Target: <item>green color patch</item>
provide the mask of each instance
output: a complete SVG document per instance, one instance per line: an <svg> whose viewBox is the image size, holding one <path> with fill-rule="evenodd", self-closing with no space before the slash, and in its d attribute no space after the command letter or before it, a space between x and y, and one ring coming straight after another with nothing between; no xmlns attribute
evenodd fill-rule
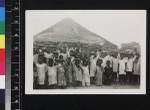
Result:
<svg viewBox="0 0 150 110"><path fill-rule="evenodd" d="M0 34L5 34L5 21L0 21Z"/></svg>

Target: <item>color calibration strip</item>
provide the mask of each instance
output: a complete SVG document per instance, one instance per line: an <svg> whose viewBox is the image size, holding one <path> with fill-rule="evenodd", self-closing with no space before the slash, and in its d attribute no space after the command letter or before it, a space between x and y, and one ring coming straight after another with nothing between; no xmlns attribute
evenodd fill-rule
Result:
<svg viewBox="0 0 150 110"><path fill-rule="evenodd" d="M5 89L5 0L0 0L0 89Z"/></svg>

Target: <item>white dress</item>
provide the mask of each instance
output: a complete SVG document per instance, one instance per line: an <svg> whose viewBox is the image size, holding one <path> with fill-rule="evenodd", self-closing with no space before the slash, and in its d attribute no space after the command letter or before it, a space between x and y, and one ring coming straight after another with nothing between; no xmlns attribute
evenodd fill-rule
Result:
<svg viewBox="0 0 150 110"><path fill-rule="evenodd" d="M90 67L90 76L93 77L95 76L96 69L96 65L97 59L95 57L94 59L92 58L90 62L91 62Z"/></svg>
<svg viewBox="0 0 150 110"><path fill-rule="evenodd" d="M117 58L113 58L113 62L112 60L113 66L113 72L117 72L118 70L118 64L119 62Z"/></svg>
<svg viewBox="0 0 150 110"><path fill-rule="evenodd" d="M48 81L49 85L56 84L57 84L57 67L55 66L50 67L49 65L48 70Z"/></svg>
<svg viewBox="0 0 150 110"><path fill-rule="evenodd" d="M38 80L38 84L43 85L44 85L45 77L45 75L47 71L47 65L45 63L41 64L36 63L37 68Z"/></svg>
<svg viewBox="0 0 150 110"><path fill-rule="evenodd" d="M127 66L126 71L132 72L133 68L133 64L136 57L128 59L127 60Z"/></svg>
<svg viewBox="0 0 150 110"><path fill-rule="evenodd" d="M81 67L83 71L82 81L85 82L90 82L89 67L87 66L88 67L82 66Z"/></svg>
<svg viewBox="0 0 150 110"><path fill-rule="evenodd" d="M120 59L119 62L119 75L126 75L125 69L125 65L126 61L125 59Z"/></svg>

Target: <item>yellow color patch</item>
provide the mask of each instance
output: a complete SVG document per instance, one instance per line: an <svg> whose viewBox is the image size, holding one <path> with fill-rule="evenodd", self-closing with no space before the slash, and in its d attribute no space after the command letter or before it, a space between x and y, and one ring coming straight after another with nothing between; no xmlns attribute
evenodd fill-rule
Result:
<svg viewBox="0 0 150 110"><path fill-rule="evenodd" d="M5 48L5 35L0 35L0 48Z"/></svg>

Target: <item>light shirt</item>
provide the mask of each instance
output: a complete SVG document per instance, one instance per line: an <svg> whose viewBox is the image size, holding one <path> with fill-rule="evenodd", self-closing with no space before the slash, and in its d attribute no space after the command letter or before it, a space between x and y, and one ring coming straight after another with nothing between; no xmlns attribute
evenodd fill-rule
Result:
<svg viewBox="0 0 150 110"><path fill-rule="evenodd" d="M45 74L47 71L47 65L45 63L41 64L36 63L37 69L38 78L38 82L40 85L44 85L45 78Z"/></svg>
<svg viewBox="0 0 150 110"><path fill-rule="evenodd" d="M124 59L120 59L119 62L119 74L126 74L125 70L125 66L126 60Z"/></svg>
<svg viewBox="0 0 150 110"><path fill-rule="evenodd" d="M131 72L133 71L133 63L136 57L132 58L131 58L127 60L126 71Z"/></svg>
<svg viewBox="0 0 150 110"><path fill-rule="evenodd" d="M119 62L117 58L113 58L112 62L113 64L113 72L117 72L118 70L118 66Z"/></svg>

